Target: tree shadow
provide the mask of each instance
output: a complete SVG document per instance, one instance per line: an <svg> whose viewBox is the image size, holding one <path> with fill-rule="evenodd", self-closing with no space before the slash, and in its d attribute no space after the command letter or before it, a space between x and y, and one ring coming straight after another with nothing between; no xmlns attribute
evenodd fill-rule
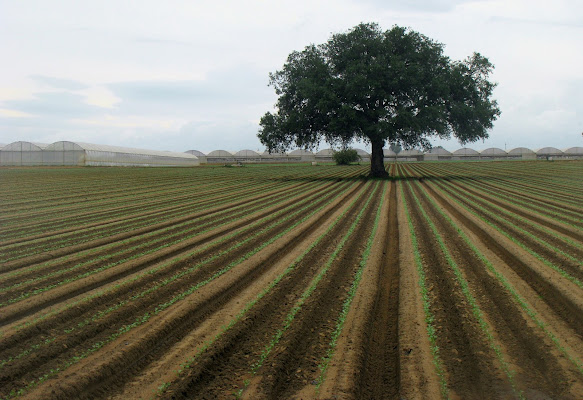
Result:
<svg viewBox="0 0 583 400"><path fill-rule="evenodd" d="M312 176L292 177L294 176L286 177L268 178L266 180L284 182L344 182L367 181L395 181L444 182L482 181L494 181L503 178L508 178L514 180L519 180L521 179L511 174L505 175L485 175L475 174L467 175L449 174L441 176L392 176L388 175L379 177L368 174L361 174L361 175L346 177L322 177Z"/></svg>

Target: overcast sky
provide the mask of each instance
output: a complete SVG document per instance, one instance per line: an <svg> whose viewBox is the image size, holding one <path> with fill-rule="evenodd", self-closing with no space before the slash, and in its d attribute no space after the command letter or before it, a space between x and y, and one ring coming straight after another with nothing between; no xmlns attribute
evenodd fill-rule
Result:
<svg viewBox="0 0 583 400"><path fill-rule="evenodd" d="M492 79L498 83L494 93L502 112L487 140L469 145L475 149L555 146L561 148L583 145L583 2L579 0L510 0L488 1L438 0L338 0L156 1L0 0L0 144L21 140L46 143L65 140L173 151L225 149L235 151L245 149L264 150L256 136L260 117L272 109L277 99L273 88L268 86L268 73L281 69L289 52L327 41L332 33L345 32L361 22L377 22L384 30L396 25L408 27L444 44L446 54L453 59L463 59L476 51L489 58L496 67ZM433 144L455 150L461 146L455 141L434 140Z"/></svg>

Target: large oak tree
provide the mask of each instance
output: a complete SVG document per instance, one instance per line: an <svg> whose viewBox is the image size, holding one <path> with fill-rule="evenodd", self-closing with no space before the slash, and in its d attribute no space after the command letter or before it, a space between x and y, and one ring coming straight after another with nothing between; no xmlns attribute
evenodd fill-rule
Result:
<svg viewBox="0 0 583 400"><path fill-rule="evenodd" d="M371 143L371 176L382 176L386 174L383 162L383 148L387 143L407 148L420 147L427 149L431 147L428 138L435 136L442 138L457 137L462 144L489 137L487 131L500 114L496 101L491 98L495 84L487 79L494 66L486 58L476 53L462 61L451 61L443 52L444 46L415 31L397 26L383 32L377 24L363 23L344 33L334 34L325 44L308 46L301 52L295 51L290 54L282 70L270 74L270 85L274 87L278 97L275 113L268 112L261 119L258 137L270 152L283 152L293 147L314 148L323 140L333 145L345 146L356 139Z"/></svg>

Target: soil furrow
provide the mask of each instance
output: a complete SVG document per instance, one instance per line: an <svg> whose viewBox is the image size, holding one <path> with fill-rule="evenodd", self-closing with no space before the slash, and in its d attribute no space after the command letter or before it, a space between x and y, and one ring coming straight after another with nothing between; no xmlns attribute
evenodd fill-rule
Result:
<svg viewBox="0 0 583 400"><path fill-rule="evenodd" d="M511 251L507 249L504 245L496 240L485 230L465 215L458 209L447 199L430 185L425 185L425 187L436 201L450 213L463 223L466 227L483 240L486 246L517 273L525 282L527 282L548 305L559 316L576 332L583 332L583 311L567 297L555 286L549 282L535 270L525 263Z"/></svg>
<svg viewBox="0 0 583 400"><path fill-rule="evenodd" d="M240 228L243 228L252 222L266 217L296 202L290 200L245 219L238 220L216 231L212 231L200 237L193 238L169 247L150 255L118 265L114 268L59 287L51 291L24 301L22 304L18 303L3 308L4 312L0 316L0 327L32 314L42 309L59 303L126 277L136 272L140 271L177 256Z"/></svg>
<svg viewBox="0 0 583 400"><path fill-rule="evenodd" d="M64 270L84 262L83 268L76 268L65 274L61 274L41 280L36 279L31 283L32 287L37 288L41 285L47 286L55 282L59 282L71 276L77 276L86 271L95 270L108 265L114 265L118 262L129 258L133 255L141 255L144 250L142 245L156 241L160 242L171 235L176 235L175 231L179 229L182 239L174 239L174 241L183 240L196 235L198 231L209 231L215 225L223 225L236 218L240 219L245 216L247 220L251 214L255 214L259 209L263 211L267 206L274 212L279 211L271 205L294 196L294 202L300 202L317 192L322 196L329 193L332 188L328 185L321 188L302 191L300 196L295 193L283 193L269 197L261 198L238 207L249 207L248 209L231 211L234 207L211 214L204 215L200 218L193 218L181 224L179 228L170 227L159 231L150 233L146 236L135 236L129 239L132 243L120 242L119 246L109 246L105 249L101 250L97 247L93 253L78 257L68 255L54 261L49 267L40 269L32 269L33 265L27 266L31 271L30 275L37 277L41 274L47 274L53 271ZM20 274L11 278L7 277L1 286L7 287L13 282L21 282L25 280L27 274ZM122 249L115 255L103 260L100 256L105 252L110 255L115 254L116 248ZM0 301L10 297L10 292L2 292L0 296ZM27 285L20 285L15 290L22 292L26 291ZM155 251L157 245L153 244L149 246ZM166 239L166 243L171 243L171 239ZM265 212L258 217L265 216ZM207 224L200 224L206 220ZM235 215L229 218L231 214ZM253 222L252 218L249 222Z"/></svg>
<svg viewBox="0 0 583 400"><path fill-rule="evenodd" d="M281 325L286 315L332 252L337 240L352 222L365 199L363 195L347 215L327 235L293 270L274 290L252 309L248 316L231 331L193 366L190 374L167 394L168 398L213 398L222 397L237 387L237 383L242 384L244 379L250 375L253 364L257 361L274 334Z"/></svg>
<svg viewBox="0 0 583 400"><path fill-rule="evenodd" d="M354 395L357 399L398 399L400 395L400 355L402 350L399 344L399 275L400 271L399 246L399 233L397 217L397 190L394 180L391 184L391 193L389 205L389 219L384 236L382 261L378 276L377 291L373 305L368 318L361 365L357 368L359 372Z"/></svg>
<svg viewBox="0 0 583 400"><path fill-rule="evenodd" d="M112 389L121 388L126 381L162 355L177 342L181 340L201 322L208 318L234 296L248 287L288 252L300 244L303 237L319 227L336 209L330 207L301 228L302 233L295 235L293 239L287 242L279 249L246 270L235 283L221 291L211 293L195 307L187 307L184 313L178 318L168 320L162 325L157 325L154 333L144 340L144 344L123 353L117 358L107 362L103 369L97 372L81 385L76 385L72 387L62 387L57 399L65 394L79 398L108 397ZM357 190L351 190L350 196L354 196ZM348 196L342 201L346 203Z"/></svg>
<svg viewBox="0 0 583 400"><path fill-rule="evenodd" d="M448 240L448 246L456 255L456 259L470 285L475 297L480 304L481 309L492 325L492 329L500 343L504 343L504 348L509 362L517 367L519 373L515 378L519 386L532 393L544 393L552 398L564 396L568 381L563 373L559 363L548 344L544 340L527 322L524 315L514 301L511 295L493 276L488 273L487 269L475 254L465 244L462 240L454 240L457 236L456 228L447 222L435 209L418 187L415 189L425 208L437 224L439 229Z"/></svg>
<svg viewBox="0 0 583 400"><path fill-rule="evenodd" d="M481 206L485 208L488 212L483 211L457 191L451 189L450 185L446 185L436 181L435 183L444 189L458 201L470 208L487 220L490 221L513 238L521 243L528 248L537 253L553 265L558 266L568 274L581 281L583 280L583 269L581 269L581 263L576 264L577 254L580 254L580 250L571 247L562 242L558 241L555 237L544 231L535 231L534 237L522 232L521 229L527 231L532 227L528 226L518 218L515 219L508 217L501 221L491 216L498 216L499 214L496 209L491 207L479 198L472 199ZM566 254L570 255L572 258L567 258L551 247L543 244L540 241L550 244L555 244L563 248Z"/></svg>
<svg viewBox="0 0 583 400"><path fill-rule="evenodd" d="M431 231L423 217L411 193L412 188L407 183L405 192L407 204L411 207L411 213L424 265L426 269L426 282L429 288L432 306L431 310L435 317L436 336L441 360L446 371L446 381L451 391L461 398L495 398L498 392L508 392L510 388L499 388L502 378L500 369L488 346L484 336L467 305L467 301L461 292L461 288L448 264Z"/></svg>

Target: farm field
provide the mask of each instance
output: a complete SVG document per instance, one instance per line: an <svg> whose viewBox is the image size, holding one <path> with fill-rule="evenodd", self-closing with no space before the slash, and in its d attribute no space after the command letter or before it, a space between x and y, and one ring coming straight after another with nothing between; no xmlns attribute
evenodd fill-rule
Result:
<svg viewBox="0 0 583 400"><path fill-rule="evenodd" d="M574 399L583 397L583 161L515 162L438 162L387 164L390 180L366 179L370 166L251 165L240 168L0 168L0 399L158 399L283 399L380 399L479 398Z"/></svg>

